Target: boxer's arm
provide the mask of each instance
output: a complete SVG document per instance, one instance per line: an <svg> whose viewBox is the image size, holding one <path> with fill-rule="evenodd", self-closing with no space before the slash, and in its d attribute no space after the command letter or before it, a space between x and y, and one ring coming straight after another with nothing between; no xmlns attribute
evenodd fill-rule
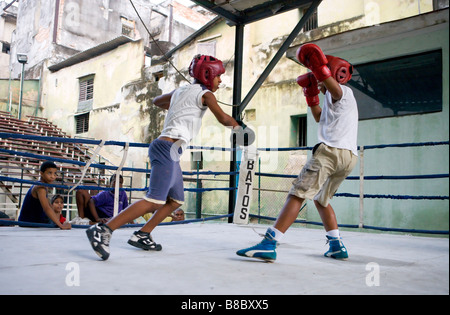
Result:
<svg viewBox="0 0 450 315"><path fill-rule="evenodd" d="M308 108L312 109L311 110L311 112L316 122L319 122L320 120L322 110L320 106L313 106Z"/></svg>
<svg viewBox="0 0 450 315"><path fill-rule="evenodd" d="M343 94L342 90L339 84L333 77L329 77L323 81L323 84L328 91L330 92L333 102L339 101L342 98Z"/></svg>
<svg viewBox="0 0 450 315"><path fill-rule="evenodd" d="M234 118L224 112L218 104L216 99L213 93L212 92L208 92L204 94L202 98L203 104L207 105L208 107L219 122L226 127L234 127L239 126L239 125Z"/></svg>
<svg viewBox="0 0 450 315"><path fill-rule="evenodd" d="M318 85L317 80L313 74L312 73L309 73L302 75L297 78L297 82L302 88L303 86L303 92L307 102L308 107L316 106L320 104L320 101L318 95L320 92L318 88Z"/></svg>
<svg viewBox="0 0 450 315"><path fill-rule="evenodd" d="M172 92L158 96L153 99L153 103L154 105L163 109L168 110L170 106L170 104L171 98L174 92L173 90Z"/></svg>

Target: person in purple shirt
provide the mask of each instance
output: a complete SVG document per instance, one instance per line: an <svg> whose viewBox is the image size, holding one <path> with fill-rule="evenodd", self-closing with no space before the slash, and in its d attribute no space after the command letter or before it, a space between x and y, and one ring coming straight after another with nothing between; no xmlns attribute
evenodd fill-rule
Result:
<svg viewBox="0 0 450 315"><path fill-rule="evenodd" d="M114 190L105 190L91 197L87 190L77 190L76 197L79 218L89 218L92 224L100 222L104 223L114 216ZM121 190L119 192L119 198L118 211L119 213L128 206L128 198L125 191ZM115 186L115 174L110 177L110 183L109 187L114 188ZM120 174L120 189L123 185L123 178Z"/></svg>

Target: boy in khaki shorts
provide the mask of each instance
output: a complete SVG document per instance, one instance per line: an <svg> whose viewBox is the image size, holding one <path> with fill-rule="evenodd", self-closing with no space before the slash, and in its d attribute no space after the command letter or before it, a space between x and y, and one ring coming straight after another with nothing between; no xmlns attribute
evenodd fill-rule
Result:
<svg viewBox="0 0 450 315"><path fill-rule="evenodd" d="M339 259L348 259L348 253L341 239L335 214L333 209L329 202L342 182L351 172L357 161L357 140L358 118L357 104L351 89L343 85L350 80L353 69L352 65L343 59L323 54L320 48L314 44L306 44L301 46L297 52L297 57L300 62L312 71L297 78L297 83L302 86L307 103L315 120L319 123L318 134L319 143L314 147L312 156L293 183L285 203L274 225L268 228L263 240L255 246L237 251L237 255L272 261L276 259L276 247L287 230L295 221L303 203L307 199L313 200L322 220L330 247L324 256ZM323 104L321 109L318 95L321 91L325 95Z"/></svg>

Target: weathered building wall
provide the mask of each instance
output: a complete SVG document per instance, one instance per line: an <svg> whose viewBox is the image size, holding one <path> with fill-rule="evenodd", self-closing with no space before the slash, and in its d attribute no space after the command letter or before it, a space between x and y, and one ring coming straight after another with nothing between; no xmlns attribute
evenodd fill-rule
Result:
<svg viewBox="0 0 450 315"><path fill-rule="evenodd" d="M91 138L129 142L145 142L147 135L148 125L153 126L153 121L149 120L150 115L146 109L147 103L138 97L146 88L146 82L142 81L142 70L144 65L143 44L142 40L122 45L104 54L55 72L46 71L43 80L43 89L42 104L43 110L42 115L52 121L69 134L76 136L86 136ZM79 79L88 75L94 75L94 87L92 109L89 115L89 132L82 134L75 134L75 115L79 114L77 111L79 95ZM118 165L121 159L121 149L117 147L105 147L100 153ZM130 149L127 165L147 160L147 151Z"/></svg>
<svg viewBox="0 0 450 315"><path fill-rule="evenodd" d="M10 52L11 38L12 34L16 27L17 8L14 6L7 7L7 3L4 1L0 1L0 46L1 50L0 55L0 78L10 78L10 66L9 68L10 60ZM6 11L2 9L7 8Z"/></svg>
<svg viewBox="0 0 450 315"><path fill-rule="evenodd" d="M66 0L46 1L40 0L34 1L26 0L20 2L18 13L18 23L16 31L13 37L12 56L21 51L27 53L29 60L26 67L28 77L36 78L41 75L41 66L48 58L51 64L57 63L76 53L90 48L112 39L122 34L122 24L128 25L133 29L129 36L136 39L142 38L147 46L149 42L144 26L139 21L134 10L128 1L92 0ZM145 20L149 20L151 13L150 6L139 5L140 15ZM21 70L18 62L12 59L13 77L17 77Z"/></svg>
<svg viewBox="0 0 450 315"><path fill-rule="evenodd" d="M5 111L10 111L13 116L17 117L19 109L20 87L20 80L0 79L0 110ZM39 80L25 80L23 86L22 112L22 116L24 119L26 115L35 115L36 112L38 112L40 107L39 100L40 83Z"/></svg>

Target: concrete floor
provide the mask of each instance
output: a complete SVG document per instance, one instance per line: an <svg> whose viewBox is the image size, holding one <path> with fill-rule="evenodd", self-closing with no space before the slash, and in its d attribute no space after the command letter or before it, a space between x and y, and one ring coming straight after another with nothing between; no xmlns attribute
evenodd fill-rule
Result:
<svg viewBox="0 0 450 315"><path fill-rule="evenodd" d="M159 226L153 233L154 239L164 247L161 252L147 252L128 245L127 240L135 229L123 228L114 232L111 242L111 255L108 261L101 261L90 247L84 229L63 230L42 228L0 227L0 295L41 294L122 294L195 295L357 295L416 295L420 294L449 295L449 238L419 237L400 235L353 232L341 232L350 256L348 261L338 261L322 256L328 247L322 229L291 228L277 250L278 258L274 264L235 255L236 250L256 244L262 239L254 232L265 233L266 226L257 225L241 226L223 223L192 223L183 225Z"/></svg>

